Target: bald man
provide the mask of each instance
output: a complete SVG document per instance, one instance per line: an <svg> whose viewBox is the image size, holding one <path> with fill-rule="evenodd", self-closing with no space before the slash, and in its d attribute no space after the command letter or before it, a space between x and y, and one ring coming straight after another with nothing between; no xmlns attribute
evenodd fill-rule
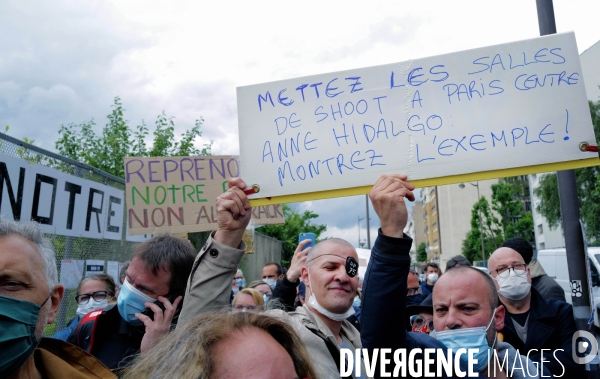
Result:
<svg viewBox="0 0 600 379"><path fill-rule="evenodd" d="M495 351L501 362L506 359L511 365L499 367L497 363L490 367L490 374L497 378L508 378L510 370L513 378L536 378L540 376L536 366L507 343L497 341L497 332L504 327L504 307L499 305L495 284L487 274L471 267L456 266L439 278L433 290L434 328L436 338L422 333L407 332L403 324L396 320L406 320L407 278L410 266L410 247L413 240L402 232L407 223L406 200L412 200L413 186L405 181L405 176L389 175L380 178L369 195L382 224L372 252L364 283L364 299L361 323L361 334L364 347L368 349L385 348L408 350L430 348L450 349L454 352L461 348L478 349L477 362L473 370L486 377L488 372L488 355ZM514 372L511 368L515 365L526 370ZM463 339L465 331L474 338Z"/></svg>
<svg viewBox="0 0 600 379"><path fill-rule="evenodd" d="M568 377L583 373L584 366L575 363L572 357L572 339L576 329L571 305L563 301L543 298L531 285L531 274L522 256L516 251L507 247L501 247L492 254L488 261L489 270L499 294L499 298L506 310L506 318L503 332L504 340L512 345L523 354L529 354L529 358L535 362L540 363L544 361L543 367L552 375L559 376L565 371ZM545 351L542 356L542 349L551 349Z"/></svg>

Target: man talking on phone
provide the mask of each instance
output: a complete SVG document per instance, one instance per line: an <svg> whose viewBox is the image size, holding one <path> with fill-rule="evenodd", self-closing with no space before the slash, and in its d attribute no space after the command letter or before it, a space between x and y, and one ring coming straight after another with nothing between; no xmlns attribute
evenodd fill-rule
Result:
<svg viewBox="0 0 600 379"><path fill-rule="evenodd" d="M177 321L177 315L196 254L193 246L187 240L162 233L136 246L115 306L87 314L73 331L67 341L85 350L96 357L109 368L113 370L125 367L134 356L152 347L165 335Z"/></svg>

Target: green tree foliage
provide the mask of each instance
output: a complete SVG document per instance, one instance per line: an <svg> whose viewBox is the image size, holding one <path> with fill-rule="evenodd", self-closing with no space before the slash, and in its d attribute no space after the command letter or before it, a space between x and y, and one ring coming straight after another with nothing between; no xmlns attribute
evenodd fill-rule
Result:
<svg viewBox="0 0 600 379"><path fill-rule="evenodd" d="M528 198L528 189L526 177L512 177L504 179L500 182L492 185L492 205L482 196L474 205L471 212L471 227L462 245L462 253L470 262L483 260L481 237L483 232L483 241L486 261L492 252L500 246L506 239L518 237L531 241L533 230L533 220L531 212L525 210L525 203ZM480 213L482 222L480 228Z"/></svg>
<svg viewBox="0 0 600 379"><path fill-rule="evenodd" d="M590 244L593 245L600 243L600 167L596 166L594 167L576 169L575 173L580 211L581 218L586 228L586 235ZM553 228L562 225L557 177L556 173L549 173L542 176L539 181L539 187L535 189L535 194L540 200L539 204L536 208L540 213L547 220L550 227ZM596 102L589 101L589 105L595 133L596 141L600 141L600 101Z"/></svg>
<svg viewBox="0 0 600 379"><path fill-rule="evenodd" d="M295 250L298 244L298 238L300 233L307 232L315 233L318 243L320 235L328 228L323 224L313 224L311 220L317 218L319 214L309 211L305 211L301 214L293 208L287 205L283 205L283 210L285 217L285 224L265 225L255 229L261 233L279 240L283 242L282 259L281 264L285 266L289 266Z"/></svg>
<svg viewBox="0 0 600 379"><path fill-rule="evenodd" d="M417 248L417 262L427 262L427 257L426 246L425 242L423 242L419 244Z"/></svg>
<svg viewBox="0 0 600 379"><path fill-rule="evenodd" d="M94 130L96 125L94 120L77 125L72 123L66 126L62 124L59 133L60 137L55 144L59 154L90 165L118 177L124 177L123 158L130 156L175 156L210 155L212 143L204 145L202 149L197 149L193 143L196 137L200 137L202 133L200 129L203 122L202 118L196 120L194 127L181 135L178 142L175 138L175 126L173 118L168 118L164 112L157 117L153 134L153 143L149 148L146 144L146 140L149 130L143 121L134 131L124 116L124 110L120 98L116 97L112 106L113 110L107 117L107 123L99 136Z"/></svg>

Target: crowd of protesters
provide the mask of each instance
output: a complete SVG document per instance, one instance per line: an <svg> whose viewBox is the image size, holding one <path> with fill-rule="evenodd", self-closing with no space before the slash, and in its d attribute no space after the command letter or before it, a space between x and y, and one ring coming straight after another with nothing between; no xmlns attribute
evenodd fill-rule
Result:
<svg viewBox="0 0 600 379"><path fill-rule="evenodd" d="M368 194L381 223L365 278L358 276L358 255L353 245L342 239L331 237L307 249L308 240L300 242L287 269L272 261L262 269L262 279L248 283L238 267L246 248L242 237L252 215L242 178L230 178L227 191L217 198L218 226L198 253L187 240L168 235L158 235L136 246L128 266L121 274L121 287L109 275L94 275L81 280L74 299L63 299L64 289L57 279L56 259L51 243L43 237L38 224L0 219L0 378L287 378L340 378L341 350L404 349L423 359L423 348L437 348L437 354L450 354L462 348L478 349L476 371L482 377L488 377L490 363L496 371L494 377L534 378L550 376L580 377L586 367L573 361L571 339L576 330L571 306L557 292L556 283L544 273L525 240L508 240L489 257L489 273L474 268L462 255L451 258L444 272L433 261L424 266L424 281L411 268L410 251L412 239L404 234L408 216L405 202L414 200L413 186L401 175L382 175ZM45 325L54 322L62 300L77 302L76 317L51 338L42 338ZM368 378L366 357L359 357L351 369L351 378ZM498 363L505 360L523 369L514 371ZM490 353L495 353L500 361L487 360ZM533 267L539 275L532 279Z"/></svg>

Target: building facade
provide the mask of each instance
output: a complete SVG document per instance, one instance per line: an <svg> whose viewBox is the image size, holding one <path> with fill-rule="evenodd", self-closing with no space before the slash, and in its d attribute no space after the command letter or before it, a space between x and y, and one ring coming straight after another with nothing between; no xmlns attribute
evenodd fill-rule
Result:
<svg viewBox="0 0 600 379"><path fill-rule="evenodd" d="M437 262L439 263L441 253L440 232L438 214L439 214L437 194L437 187L423 187L420 194L422 199L423 227L423 231L426 245L428 261Z"/></svg>
<svg viewBox="0 0 600 379"><path fill-rule="evenodd" d="M461 254L463 241L471 228L471 210L478 200L478 191L480 196L484 196L491 203L492 190L490 185L498 183L498 179L493 179L471 183L463 183L463 185L455 184L438 187L439 205L439 211L440 219L438 223L441 231L441 247L440 264L443 270L448 260L457 255Z"/></svg>

